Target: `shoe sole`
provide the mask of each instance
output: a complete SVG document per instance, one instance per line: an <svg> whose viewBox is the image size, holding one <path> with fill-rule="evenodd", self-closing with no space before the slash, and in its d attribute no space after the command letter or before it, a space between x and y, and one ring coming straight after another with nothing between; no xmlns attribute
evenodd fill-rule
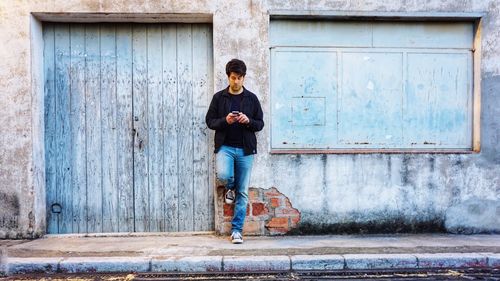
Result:
<svg viewBox="0 0 500 281"><path fill-rule="evenodd" d="M243 242L243 240L233 240L232 243L235 244L242 244Z"/></svg>

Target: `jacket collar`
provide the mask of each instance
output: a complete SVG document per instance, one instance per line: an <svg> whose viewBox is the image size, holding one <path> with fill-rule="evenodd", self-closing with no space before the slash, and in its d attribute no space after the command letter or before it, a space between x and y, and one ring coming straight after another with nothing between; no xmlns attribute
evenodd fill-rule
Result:
<svg viewBox="0 0 500 281"><path fill-rule="evenodd" d="M228 86L223 90L222 94L223 96L230 97L231 94L229 92L229 86ZM248 95L248 91L243 85L243 92L241 93L242 97L244 97Z"/></svg>

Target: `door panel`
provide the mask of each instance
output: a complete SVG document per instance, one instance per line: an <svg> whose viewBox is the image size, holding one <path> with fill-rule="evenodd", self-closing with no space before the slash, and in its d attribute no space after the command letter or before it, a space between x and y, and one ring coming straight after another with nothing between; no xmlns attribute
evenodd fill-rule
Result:
<svg viewBox="0 0 500 281"><path fill-rule="evenodd" d="M208 132L203 120L213 88L211 26L203 24L56 24L46 23L44 27L46 171L48 226L48 233L122 232L163 231L204 231L213 229L213 193L208 182Z"/></svg>

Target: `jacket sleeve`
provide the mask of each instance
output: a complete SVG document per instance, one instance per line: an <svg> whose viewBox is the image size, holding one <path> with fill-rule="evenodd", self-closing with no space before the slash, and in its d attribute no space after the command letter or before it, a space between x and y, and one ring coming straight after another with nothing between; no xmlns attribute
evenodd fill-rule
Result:
<svg viewBox="0 0 500 281"><path fill-rule="evenodd" d="M264 126L263 116L263 112L259 101L255 96L255 101L254 112L252 118L249 118L250 122L247 126L247 130L248 129L254 132L262 130Z"/></svg>
<svg viewBox="0 0 500 281"><path fill-rule="evenodd" d="M226 120L225 116L221 117L218 116L218 96L214 95L211 102L205 118L206 123L209 128L213 130L224 130L227 128L228 124Z"/></svg>

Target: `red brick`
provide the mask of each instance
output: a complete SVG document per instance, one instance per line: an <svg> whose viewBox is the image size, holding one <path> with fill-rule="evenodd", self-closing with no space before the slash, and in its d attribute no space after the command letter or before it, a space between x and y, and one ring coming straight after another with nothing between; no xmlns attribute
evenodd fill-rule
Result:
<svg viewBox="0 0 500 281"><path fill-rule="evenodd" d="M260 235L261 233L261 222L259 221L248 221L244 223L243 233L246 235Z"/></svg>
<svg viewBox="0 0 500 281"><path fill-rule="evenodd" d="M249 201L251 202L255 202L260 201L259 191L257 190L249 190Z"/></svg>
<svg viewBox="0 0 500 281"><path fill-rule="evenodd" d="M275 212L276 216L283 215L298 215L300 214L298 210L291 208L279 208L275 210Z"/></svg>
<svg viewBox="0 0 500 281"><path fill-rule="evenodd" d="M268 213L268 209L266 207L264 203L252 203L252 215L255 216L265 215Z"/></svg>
<svg viewBox="0 0 500 281"><path fill-rule="evenodd" d="M270 234L273 235L281 235L287 233L289 230L289 228L274 228L270 229Z"/></svg>
<svg viewBox="0 0 500 281"><path fill-rule="evenodd" d="M228 204L224 204L223 209L223 213L225 217L232 217L234 215L234 211L233 206L235 205Z"/></svg>
<svg viewBox="0 0 500 281"><path fill-rule="evenodd" d="M273 187L274 188L269 189L269 191L265 191L264 193L266 197L273 197L280 196L284 195L280 193L277 189Z"/></svg>
<svg viewBox="0 0 500 281"><path fill-rule="evenodd" d="M246 215L247 216L249 216L251 212L251 205L249 204L247 204Z"/></svg>
<svg viewBox="0 0 500 281"><path fill-rule="evenodd" d="M270 203L271 203L271 207L275 208L280 206L280 199L278 198L271 198Z"/></svg>
<svg viewBox="0 0 500 281"><path fill-rule="evenodd" d="M266 227L271 228L287 228L288 230L288 218L286 217L275 217L273 218L272 218L266 226Z"/></svg>
<svg viewBox="0 0 500 281"><path fill-rule="evenodd" d="M297 226L297 225L300 221L300 215L298 216L291 216L290 218L292 226L293 227Z"/></svg>

